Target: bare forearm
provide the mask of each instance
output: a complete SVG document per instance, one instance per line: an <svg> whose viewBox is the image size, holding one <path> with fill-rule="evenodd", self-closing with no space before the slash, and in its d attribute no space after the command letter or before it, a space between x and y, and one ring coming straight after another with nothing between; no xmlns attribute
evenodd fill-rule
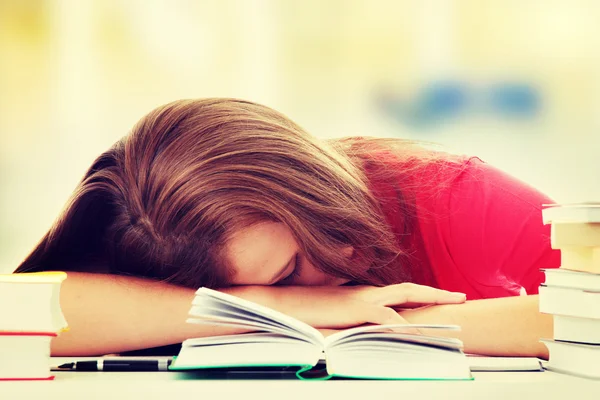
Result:
<svg viewBox="0 0 600 400"><path fill-rule="evenodd" d="M195 290L133 277L70 272L61 290L61 306L71 329L53 340L52 355L92 355L113 353L178 343L190 337L201 337L237 333L242 330L215 325L187 324L186 321ZM434 303L441 304L463 302L465 296L416 285L399 284L382 288L370 287L314 287L240 286L225 289L221 291L264 305L289 315L317 328L344 328L369 323L402 323L406 321L386 304L419 303Z"/></svg>
<svg viewBox="0 0 600 400"><path fill-rule="evenodd" d="M458 304L434 306L402 312L402 316L412 323L456 324L461 326L461 332L451 334L464 342L466 352L471 353L498 356L533 356L547 359L548 355L546 347L539 342L539 338L553 338L552 316L539 313L538 296L527 296L469 301L463 304Z"/></svg>
<svg viewBox="0 0 600 400"><path fill-rule="evenodd" d="M52 355L94 355L120 352L177 343L191 337L208 336L235 333L235 329L218 326L190 324L185 322L195 290L137 278L99 274L77 273L70 272L61 289L61 307L69 325L69 330L52 341ZM230 293L243 297L250 297L243 294L245 288L229 289Z"/></svg>

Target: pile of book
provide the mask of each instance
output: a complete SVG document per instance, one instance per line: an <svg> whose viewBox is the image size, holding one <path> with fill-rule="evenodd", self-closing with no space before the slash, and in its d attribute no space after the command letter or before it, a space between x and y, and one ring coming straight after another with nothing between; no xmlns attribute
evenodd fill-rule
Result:
<svg viewBox="0 0 600 400"><path fill-rule="evenodd" d="M543 209L543 219L545 224L551 224L551 242L552 248L561 250L561 265L559 269L545 269L545 283L540 287L539 294L540 312L553 315L554 330L553 339L542 339L549 350L549 361L547 367L550 370L591 378L600 378L600 203L557 205Z"/></svg>
<svg viewBox="0 0 600 400"><path fill-rule="evenodd" d="M48 272L46 273L32 273L0 275L0 380L46 380L53 379L50 370L50 340L68 327L59 304L60 287L67 274L60 272Z"/></svg>

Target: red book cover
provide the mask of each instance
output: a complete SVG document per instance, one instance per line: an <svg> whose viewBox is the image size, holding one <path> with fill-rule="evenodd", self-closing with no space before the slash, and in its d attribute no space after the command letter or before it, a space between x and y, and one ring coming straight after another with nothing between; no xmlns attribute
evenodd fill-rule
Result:
<svg viewBox="0 0 600 400"><path fill-rule="evenodd" d="M29 332L23 331L19 332L15 331L0 331L0 336L45 336L56 337L58 333L50 332ZM10 378L0 377L0 381L44 381L53 380L55 376L51 375L46 377L38 377L24 378L12 377Z"/></svg>
<svg viewBox="0 0 600 400"><path fill-rule="evenodd" d="M6 331L0 331L0 336L47 336L56 337L58 333L50 332L28 332Z"/></svg>
<svg viewBox="0 0 600 400"><path fill-rule="evenodd" d="M50 377L36 378L0 378L0 381L45 381L54 380L55 377L53 376L48 376Z"/></svg>

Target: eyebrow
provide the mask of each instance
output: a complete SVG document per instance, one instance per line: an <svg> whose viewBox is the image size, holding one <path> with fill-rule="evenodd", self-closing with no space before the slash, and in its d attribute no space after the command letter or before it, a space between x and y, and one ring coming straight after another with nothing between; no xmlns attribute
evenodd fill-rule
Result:
<svg viewBox="0 0 600 400"><path fill-rule="evenodd" d="M268 285L272 285L278 283L281 279L286 277L286 272L288 271L289 267L296 257L296 253L294 253L290 259L286 264L279 272L271 281Z"/></svg>

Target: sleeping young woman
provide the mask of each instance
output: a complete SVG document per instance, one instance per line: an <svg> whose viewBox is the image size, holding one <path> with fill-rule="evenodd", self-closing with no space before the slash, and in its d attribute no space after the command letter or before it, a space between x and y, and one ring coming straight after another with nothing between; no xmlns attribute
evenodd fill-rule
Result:
<svg viewBox="0 0 600 400"><path fill-rule="evenodd" d="M550 248L549 229L542 224L541 204L551 202L545 195L476 158L432 151L408 141L358 137L324 141L310 135L280 112L248 101L215 98L177 101L155 109L137 123L132 132L96 159L75 191L63 213L16 272L61 270L69 272L61 293L61 305L71 328L53 341L52 355L92 355L127 351L182 342L185 338L236 332L231 328L184 323L196 288L207 286L257 302L292 315L320 329L336 329L368 323L458 323L467 352L495 355L546 357L548 352L538 338L552 336L552 318L538 312L537 288L544 278L539 268L559 267L560 254Z"/></svg>

